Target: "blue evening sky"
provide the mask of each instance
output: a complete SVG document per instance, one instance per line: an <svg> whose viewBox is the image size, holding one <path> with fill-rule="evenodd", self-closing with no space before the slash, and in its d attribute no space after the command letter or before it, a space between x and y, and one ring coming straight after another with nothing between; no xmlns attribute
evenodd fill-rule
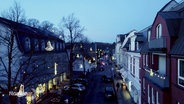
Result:
<svg viewBox="0 0 184 104"><path fill-rule="evenodd" d="M110 43L115 42L116 36L117 34L121 34L126 33L134 29L138 30L139 31L152 24L157 12L167 3L171 0L16 0L21 6L25 11L25 14L27 18L33 18L37 19L41 22L45 20L47 20L50 22L55 24L55 26L58 26L63 16L67 16L73 13L74 13L75 18L76 17L80 20L80 24L86 28L85 32L84 30L84 35L88 37L91 41L96 42L108 42ZM1 12L10 8L9 7L13 5L13 0L0 0L0 12ZM182 0L176 0L179 2Z"/></svg>

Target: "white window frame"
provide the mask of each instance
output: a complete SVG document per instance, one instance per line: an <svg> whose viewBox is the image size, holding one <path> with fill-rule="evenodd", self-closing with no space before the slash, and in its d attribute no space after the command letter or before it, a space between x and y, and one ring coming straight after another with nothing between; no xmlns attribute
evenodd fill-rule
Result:
<svg viewBox="0 0 184 104"><path fill-rule="evenodd" d="M152 64L154 64L154 54L152 52Z"/></svg>
<svg viewBox="0 0 184 104"><path fill-rule="evenodd" d="M184 85L182 85L179 83L179 79L180 79L184 81L184 77L180 76L180 61L184 61L184 59L178 59L178 85L182 87L184 87Z"/></svg>
<svg viewBox="0 0 184 104"><path fill-rule="evenodd" d="M151 33L150 29L148 32L148 43L150 41Z"/></svg>
<svg viewBox="0 0 184 104"><path fill-rule="evenodd" d="M155 104L154 91L153 86L152 89L152 104Z"/></svg>
<svg viewBox="0 0 184 104"><path fill-rule="evenodd" d="M150 92L149 83L148 86L148 104L150 104Z"/></svg>
<svg viewBox="0 0 184 104"><path fill-rule="evenodd" d="M148 66L148 54L146 54L146 66Z"/></svg>
<svg viewBox="0 0 184 104"><path fill-rule="evenodd" d="M160 38L162 35L162 25L160 24L158 24L156 28L156 39Z"/></svg>
<svg viewBox="0 0 184 104"><path fill-rule="evenodd" d="M143 54L143 66L145 66L145 54Z"/></svg>
<svg viewBox="0 0 184 104"><path fill-rule="evenodd" d="M156 95L156 104L160 104L158 98L159 100L159 92L157 90Z"/></svg>

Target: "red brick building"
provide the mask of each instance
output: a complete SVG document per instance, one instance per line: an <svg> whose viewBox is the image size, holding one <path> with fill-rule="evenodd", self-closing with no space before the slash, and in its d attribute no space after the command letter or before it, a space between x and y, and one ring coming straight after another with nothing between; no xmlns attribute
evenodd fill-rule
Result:
<svg viewBox="0 0 184 104"><path fill-rule="evenodd" d="M179 4L176 2L172 0L161 9L157 14L151 28L147 31L148 39L148 41L149 42L145 43L144 47L141 52L141 57L140 62L141 69L140 73L141 79L141 91L142 103L145 104L149 103L150 104L184 104L184 56L184 30L183 32L184 26L183 3Z"/></svg>

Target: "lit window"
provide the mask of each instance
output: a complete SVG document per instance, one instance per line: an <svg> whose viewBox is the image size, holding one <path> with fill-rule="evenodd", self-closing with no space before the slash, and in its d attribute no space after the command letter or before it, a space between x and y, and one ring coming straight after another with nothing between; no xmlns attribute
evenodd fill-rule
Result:
<svg viewBox="0 0 184 104"><path fill-rule="evenodd" d="M156 37L157 39L161 37L162 31L162 25L160 24L158 24L156 28Z"/></svg>
<svg viewBox="0 0 184 104"><path fill-rule="evenodd" d="M90 51L93 51L92 48L93 47L90 47Z"/></svg>
<svg viewBox="0 0 184 104"><path fill-rule="evenodd" d="M179 59L178 62L178 84L183 87L184 87L184 59Z"/></svg>

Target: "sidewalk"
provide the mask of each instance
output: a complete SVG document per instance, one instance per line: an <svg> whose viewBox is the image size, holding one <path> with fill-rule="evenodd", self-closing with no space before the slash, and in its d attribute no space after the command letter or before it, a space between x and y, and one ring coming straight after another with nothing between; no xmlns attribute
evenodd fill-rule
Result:
<svg viewBox="0 0 184 104"><path fill-rule="evenodd" d="M122 79L115 70L114 73L115 74L116 74L114 78L114 86L116 90L115 90L117 97L117 103L120 104L135 104L128 91L122 87L124 86L121 85L122 83ZM121 86L120 86L118 90L116 88L116 84L119 83L120 83Z"/></svg>

